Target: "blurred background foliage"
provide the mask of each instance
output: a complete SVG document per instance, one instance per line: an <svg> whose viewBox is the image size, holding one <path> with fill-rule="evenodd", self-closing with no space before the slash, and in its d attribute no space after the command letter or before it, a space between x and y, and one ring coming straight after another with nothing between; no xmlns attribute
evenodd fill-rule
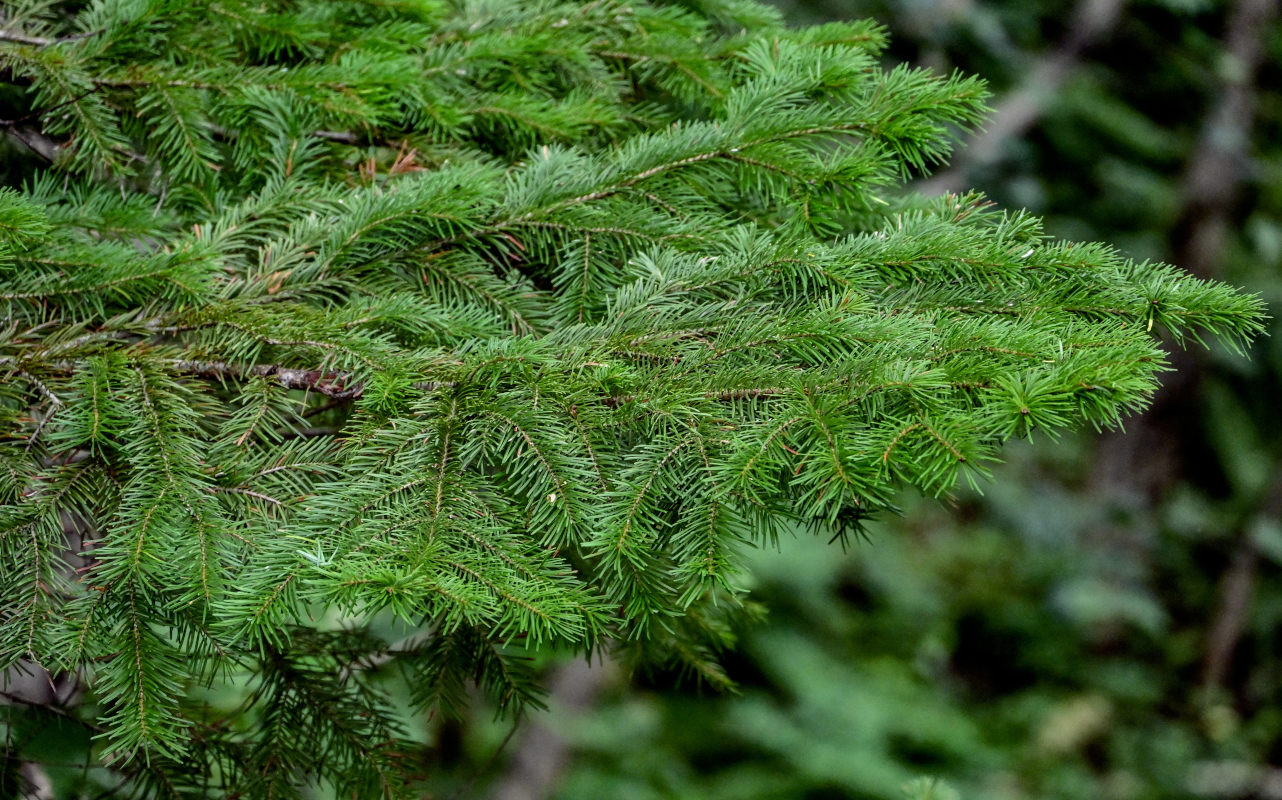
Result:
<svg viewBox="0 0 1282 800"><path fill-rule="evenodd" d="M1277 321L1247 360L1199 347L1172 355L1177 369L1148 413L1127 423L1127 431L1016 445L990 485L940 503L905 496L903 518L882 521L845 553L805 534L752 558L753 598L770 610L763 622L745 623L725 665L740 692L723 694L663 673L625 682L610 667L563 666L553 682L550 714L518 732L495 758L507 730L481 719L443 725L441 742L455 790L498 798L629 799L1048 798L1282 798L1282 342ZM1282 31L1275 0L1082 0L1079 4L1017 0L798 0L778 3L793 23L873 16L892 32L890 59L984 75L994 92L992 121L949 170L917 187L929 193L975 186L1002 205L1025 207L1045 217L1052 236L1115 242L1135 258L1165 260L1260 292L1273 309L1282 308Z"/></svg>

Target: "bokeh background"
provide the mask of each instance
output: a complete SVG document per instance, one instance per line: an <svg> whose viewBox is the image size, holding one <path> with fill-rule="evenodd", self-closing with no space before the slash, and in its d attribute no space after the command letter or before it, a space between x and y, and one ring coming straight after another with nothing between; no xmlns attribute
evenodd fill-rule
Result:
<svg viewBox="0 0 1282 800"><path fill-rule="evenodd" d="M662 673L623 679L617 666L553 665L550 713L516 730L483 717L439 724L439 763L424 767L441 777L441 796L575 800L933 798L937 800L1282 798L1282 332L1276 322L1248 359L1198 346L1171 356L1176 368L1149 412L1126 423L1126 430L1015 444L990 484L939 503L905 495L903 518L883 521L846 551L804 535L753 558L753 598L769 610L758 622L745 621L725 668L741 689L729 695ZM1054 237L1114 242L1135 259L1159 259L1260 292L1277 315L1282 298L1282 28L1277 0L1082 0L1078 3L1019 0L800 0L778 4L794 24L873 16L893 35L887 60L979 74L991 81L994 115L947 170L917 185L923 192L978 188L1003 205L1024 207L1044 216Z"/></svg>

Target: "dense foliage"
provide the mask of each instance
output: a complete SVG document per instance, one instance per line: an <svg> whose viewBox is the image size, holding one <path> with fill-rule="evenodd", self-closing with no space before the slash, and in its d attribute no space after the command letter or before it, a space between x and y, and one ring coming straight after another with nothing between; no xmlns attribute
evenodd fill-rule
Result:
<svg viewBox="0 0 1282 800"><path fill-rule="evenodd" d="M1282 680L1277 657L1282 620L1282 446L1275 407L1282 388L1282 327L1275 318L1247 361L1216 348L1187 350L1146 413L1126 420L1124 433L1068 435L1055 442L1008 447L981 496L963 490L950 509L905 497L905 518L872 527L870 540L836 564L832 552L802 541L753 557L754 597L771 609L766 624L747 626L726 671L740 683L740 695L714 696L658 679L643 691L611 691L595 711L560 729L573 753L554 797L901 798L900 784L913 774L939 775L967 800L1260 798L1275 795L1282 757ZM1133 256L1165 260L1257 290L1274 308L1282 299L1282 181L1282 52L1277 3L1252 0L1147 0L1135 3L830 1L784 3L791 17L873 15L891 28L890 59L977 72L990 81L998 118L1031 101L1036 115L982 159L963 146L947 175L1042 216L1056 235L1108 239ZM1047 90L1044 69L1081 45L1081 16L1113 8ZM467 732L468 751L484 760L499 736L480 719ZM1008 126L998 119L976 137L982 145Z"/></svg>
<svg viewBox="0 0 1282 800"><path fill-rule="evenodd" d="M724 683L714 652L730 639L742 550L796 524L842 536L890 505L902 485L937 495L984 471L1006 439L1084 423L1106 428L1149 401L1166 358L1151 336L1217 334L1232 346L1261 329L1259 301L1156 262L1133 263L1106 246L1052 241L1030 215L1000 212L975 194L902 199L897 185L943 161L956 130L981 118L985 93L976 80L877 65L885 36L869 22L786 30L767 8L740 2L693 11L658 5L250 3L216 2L11 3L0 28L0 111L7 137L0 219L2 480L0 645L6 665L71 677L86 693L72 706L26 705L9 731L19 742L55 716L91 733L79 758L111 765L82 779L162 794L290 795L317 781L356 795L393 794L417 779L423 750L392 697L408 696L411 711L458 707L473 680L502 708L517 709L537 695L527 654L556 647L673 664ZM27 757L15 749L5 781Z"/></svg>

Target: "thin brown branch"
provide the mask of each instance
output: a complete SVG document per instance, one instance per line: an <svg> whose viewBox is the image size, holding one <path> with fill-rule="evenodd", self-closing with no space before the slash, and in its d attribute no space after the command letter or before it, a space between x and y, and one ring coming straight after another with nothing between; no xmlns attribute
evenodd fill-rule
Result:
<svg viewBox="0 0 1282 800"><path fill-rule="evenodd" d="M346 373L319 370L290 368L270 364L246 366L217 362L188 360L176 362L174 366L176 371L201 377L222 380L233 378L263 377L268 378L289 389L302 389L336 399L348 400L359 398L363 391L363 384L352 380Z"/></svg>
<svg viewBox="0 0 1282 800"><path fill-rule="evenodd" d="M345 372L286 367L274 364L240 365L214 361L178 360L166 363L174 372L215 380L242 380L252 377L270 378L285 388L305 390L344 402L357 399L363 394L364 384ZM74 373L82 365L74 359L38 363L38 372ZM422 381L414 384L414 388L424 391L432 391L454 385L448 382ZM27 375L27 370L36 369L37 365L26 362L24 371L13 358L0 358L0 367L10 367Z"/></svg>
<svg viewBox="0 0 1282 800"><path fill-rule="evenodd" d="M39 47L47 47L67 42L75 41L89 38L104 32L105 29L101 29L58 37L51 38L47 37L29 36L18 32L0 28L0 42L4 42Z"/></svg>
<svg viewBox="0 0 1282 800"><path fill-rule="evenodd" d="M210 494L223 493L235 493L259 499L278 507L283 506L283 502L268 495L242 487L230 487L217 486L206 489Z"/></svg>
<svg viewBox="0 0 1282 800"><path fill-rule="evenodd" d="M336 131L318 130L312 132L312 136L322 139L339 143L353 145L359 143L360 139L355 133L344 131Z"/></svg>
<svg viewBox="0 0 1282 800"><path fill-rule="evenodd" d="M37 128L27 125L6 126L7 135L37 155L49 162L53 163L57 158L61 145L42 133Z"/></svg>
<svg viewBox="0 0 1282 800"><path fill-rule="evenodd" d="M739 389L720 392L705 393L704 398L726 402L730 401L780 395L788 391L785 387L765 387L763 388ZM642 398L636 395L618 395L605 398L603 402L607 407L615 408Z"/></svg>
<svg viewBox="0 0 1282 800"><path fill-rule="evenodd" d="M5 42L40 47L46 47L56 43L55 39L43 37L29 36L13 31L0 29L0 42Z"/></svg>

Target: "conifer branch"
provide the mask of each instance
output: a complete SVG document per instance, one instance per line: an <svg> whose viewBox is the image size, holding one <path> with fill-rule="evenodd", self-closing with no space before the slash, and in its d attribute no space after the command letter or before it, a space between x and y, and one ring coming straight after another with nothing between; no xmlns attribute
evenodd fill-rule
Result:
<svg viewBox="0 0 1282 800"><path fill-rule="evenodd" d="M1165 360L1150 329L1243 345L1262 329L1259 299L1159 264L1132 264L1107 246L1048 242L1036 218L994 210L978 196L892 200L897 183L947 156L951 132L978 122L984 95L979 81L876 66L884 38L874 24L854 23L793 31L753 22L733 35L699 12L648 4L466 4L426 14L397 4L353 4L319 16L279 0L154 5L144 24L115 20L112 5L51 2L62 30L102 27L103 46L0 30L4 62L32 99L0 128L23 145L0 193L0 303L12 323L0 331L0 461L0 541L0 585L18 587L0 610L0 661L25 656L70 673L84 668L90 703L66 711L99 727L129 792L255 796L326 784L345 797L421 795L408 766L422 755L381 690L404 691L417 711L456 710L475 685L506 713L539 703L538 679L525 660L542 647L593 653L620 642L647 642L719 687L728 682L710 654L708 614L724 620L741 548L795 522L822 530L890 508L902 485L937 495L991 460L1009 437L1079 425L1113 426L1148 403ZM376 633L392 618L416 638L392 660L406 672L372 669L393 651ZM198 712L188 693L210 685L238 702ZM68 541L84 542L76 569L63 568Z"/></svg>

